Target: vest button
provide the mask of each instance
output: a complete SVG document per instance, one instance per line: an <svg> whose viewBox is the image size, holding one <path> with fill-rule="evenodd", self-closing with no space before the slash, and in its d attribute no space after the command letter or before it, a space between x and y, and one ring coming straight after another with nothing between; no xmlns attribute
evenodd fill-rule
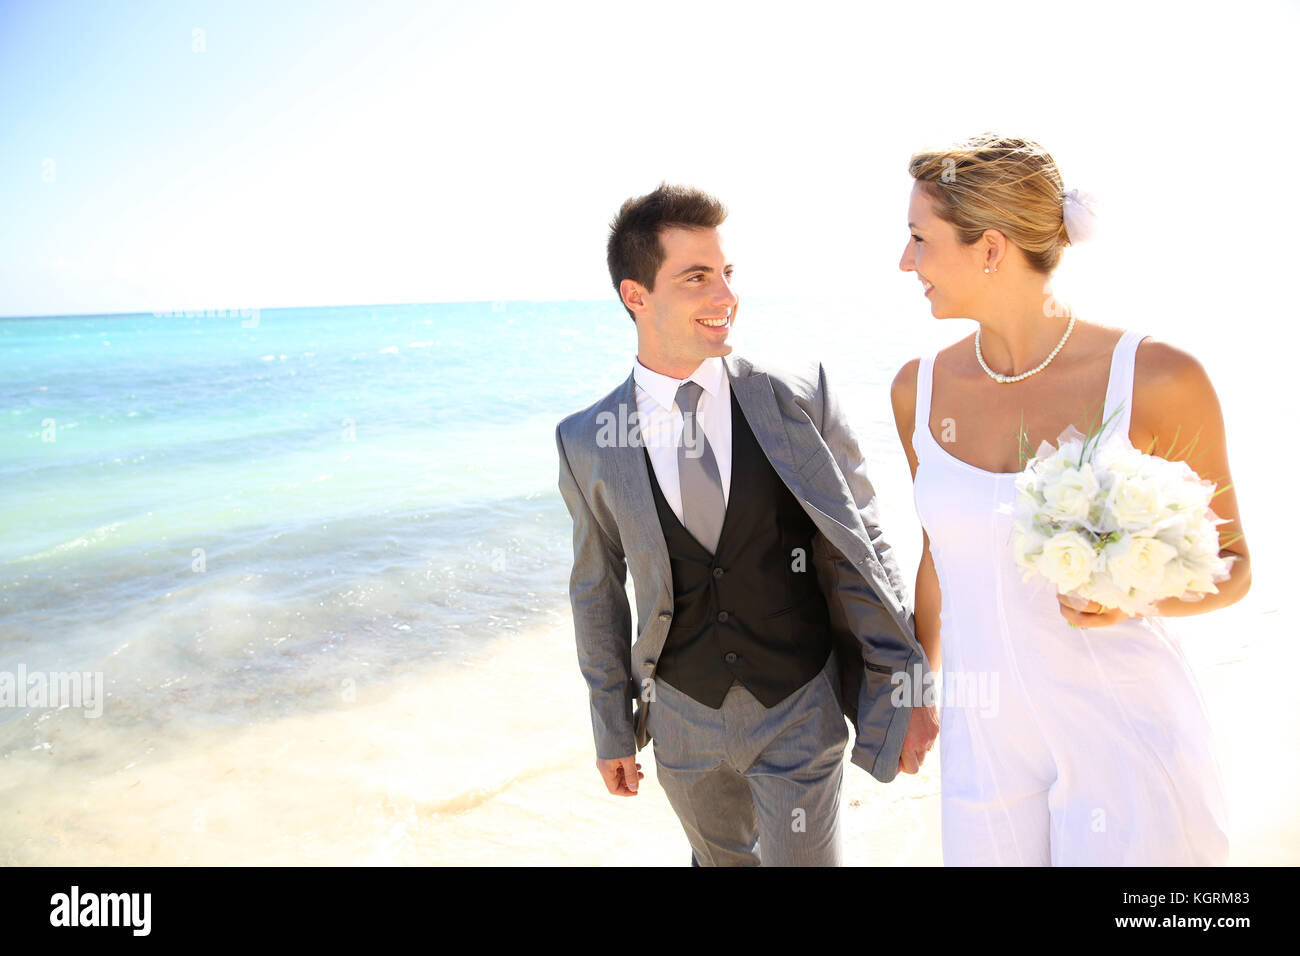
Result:
<svg viewBox="0 0 1300 956"><path fill-rule="evenodd" d="M717 616L717 621L721 623L725 623L728 619L728 613L725 611L721 611Z"/></svg>
<svg viewBox="0 0 1300 956"><path fill-rule="evenodd" d="M712 573L715 578L721 578L724 574L724 569L715 567Z"/></svg>
<svg viewBox="0 0 1300 956"><path fill-rule="evenodd" d="M669 612L660 612L659 616L659 620L664 621L670 621L673 615Z"/></svg>
<svg viewBox="0 0 1300 956"><path fill-rule="evenodd" d="M733 652L730 652L725 655L724 659L726 663L731 664L735 663L739 656Z"/></svg>

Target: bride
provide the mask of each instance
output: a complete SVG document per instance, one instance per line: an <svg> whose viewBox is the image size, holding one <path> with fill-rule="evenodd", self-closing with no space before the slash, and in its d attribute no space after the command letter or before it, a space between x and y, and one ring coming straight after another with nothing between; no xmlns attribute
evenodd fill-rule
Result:
<svg viewBox="0 0 1300 956"><path fill-rule="evenodd" d="M1033 141L985 135L945 150L913 155L908 242L899 267L918 276L935 318L975 318L978 330L952 345L903 366L892 384L893 415L913 474L915 503L924 531L915 602L916 634L936 672L942 659L943 685L992 687L994 701L941 700L942 851L947 865L1213 865L1227 862L1226 806L1209 723L1198 687L1166 618L1203 613L1240 601L1250 587L1250 564L1232 488L1214 498L1224 555L1236 555L1230 578L1200 601L1165 600L1155 617L1134 617L1093 603L1077 611L1063 604L1044 577L1025 582L1013 559L1009 533L1023 430L1032 450L1072 425L1084 432L1106 420L1142 452L1156 439L1156 454L1186 459L1199 475L1225 488L1230 482L1222 416L1214 388L1195 357L1154 338L1076 318L1051 296L1049 281L1066 245L1080 240L1091 222L1087 201L1065 191L1053 158ZM1198 435L1194 448L1166 452L1177 435L1179 446Z"/></svg>

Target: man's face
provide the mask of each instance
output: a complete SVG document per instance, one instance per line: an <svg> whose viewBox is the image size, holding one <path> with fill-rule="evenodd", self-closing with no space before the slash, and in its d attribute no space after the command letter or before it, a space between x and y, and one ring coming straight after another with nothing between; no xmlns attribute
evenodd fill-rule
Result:
<svg viewBox="0 0 1300 956"><path fill-rule="evenodd" d="M628 279L638 328L638 354L641 362L654 370L678 378L686 378L708 357L728 355L733 348L727 342L739 300L730 287L733 267L726 258L719 229L668 227L659 234L665 257L655 277L653 292Z"/></svg>

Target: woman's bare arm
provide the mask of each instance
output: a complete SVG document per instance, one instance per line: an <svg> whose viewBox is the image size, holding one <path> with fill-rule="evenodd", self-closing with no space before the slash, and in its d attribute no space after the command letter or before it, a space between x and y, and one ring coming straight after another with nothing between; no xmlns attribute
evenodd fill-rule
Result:
<svg viewBox="0 0 1300 956"><path fill-rule="evenodd" d="M1218 591L1192 603L1173 598L1158 603L1157 608L1162 616L1185 616L1198 614L1236 603L1248 593L1251 582L1250 559L1228 461L1225 427L1218 397L1206 371L1193 356L1166 343L1148 339L1139 346L1136 361L1132 437L1134 444L1144 452L1154 439L1153 453L1174 461L1184 460L1201 478L1215 482L1219 490L1212 502L1213 511L1227 522L1220 525L1221 556L1232 557L1231 578L1218 584Z"/></svg>
<svg viewBox="0 0 1300 956"><path fill-rule="evenodd" d="M1218 590L1192 602L1173 597L1155 603L1158 616L1177 617L1201 614L1236 603L1249 591L1251 580L1250 557L1242 530L1236 493L1228 465L1225 429L1218 397L1203 367L1193 356L1169 344L1147 338L1137 350L1130 438L1135 447L1172 461L1184 461L1202 478L1215 482L1219 491L1212 501L1213 511L1226 522L1220 525L1220 557L1232 557L1231 577L1217 585ZM1079 611L1061 603L1061 614L1068 622L1081 627L1107 626L1130 617L1125 611L1093 604Z"/></svg>
<svg viewBox="0 0 1300 956"><path fill-rule="evenodd" d="M923 546L914 589L915 601L914 611L916 636L926 654L932 671L937 673L941 666L940 625L941 593L929 546L928 536L923 530ZM891 387L891 399L897 430L915 482L917 461L911 441L915 411L916 384L919 361L914 359L903 366L895 378Z"/></svg>

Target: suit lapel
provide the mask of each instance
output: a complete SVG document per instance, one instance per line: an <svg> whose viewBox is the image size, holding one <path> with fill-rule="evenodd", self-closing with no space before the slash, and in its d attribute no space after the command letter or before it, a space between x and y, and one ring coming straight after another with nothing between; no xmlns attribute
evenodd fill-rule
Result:
<svg viewBox="0 0 1300 956"><path fill-rule="evenodd" d="M629 555L634 551L651 554L670 595L672 588L671 567L650 484L641 438L635 442L620 440L605 452L612 456L619 475L619 500L624 513L633 519L627 525L635 532L636 541L624 541L624 552ZM630 375L622 387L612 394L606 410L621 421L628 419L637 411L635 376ZM620 407L624 410L620 418Z"/></svg>
<svg viewBox="0 0 1300 956"><path fill-rule="evenodd" d="M755 370L751 363L742 358L729 356L724 359L733 389L758 443L778 474L794 496L806 510L855 539L866 540L865 531L848 525L826 510L844 510L836 507L849 498L848 487L841 481L837 481L830 494L806 478L796 463L788 433L767 373ZM837 472L815 466L813 477L824 483ZM841 547L846 540L832 541ZM806 447L810 455L814 451Z"/></svg>
<svg viewBox="0 0 1300 956"><path fill-rule="evenodd" d="M723 359L733 393L758 444L779 476L795 497L801 499L805 496L803 479L795 466L790 442L767 373L757 371L743 358L728 356ZM736 475L732 473L733 485Z"/></svg>

